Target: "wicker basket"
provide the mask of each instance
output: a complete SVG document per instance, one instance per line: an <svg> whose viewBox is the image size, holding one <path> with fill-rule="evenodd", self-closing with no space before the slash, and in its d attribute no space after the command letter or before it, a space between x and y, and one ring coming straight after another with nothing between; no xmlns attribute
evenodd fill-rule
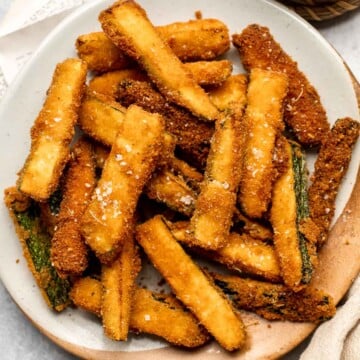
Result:
<svg viewBox="0 0 360 360"><path fill-rule="evenodd" d="M333 3L337 2L339 0L293 0L291 1L291 0L286 2L290 3L294 3L311 6L327 5Z"/></svg>
<svg viewBox="0 0 360 360"><path fill-rule="evenodd" d="M360 0L340 0L342 1L335 0L289 0L287 1L281 1L285 4L291 8L304 18L310 21L319 21L331 19L339 16L347 12L352 11L356 9L360 6Z"/></svg>

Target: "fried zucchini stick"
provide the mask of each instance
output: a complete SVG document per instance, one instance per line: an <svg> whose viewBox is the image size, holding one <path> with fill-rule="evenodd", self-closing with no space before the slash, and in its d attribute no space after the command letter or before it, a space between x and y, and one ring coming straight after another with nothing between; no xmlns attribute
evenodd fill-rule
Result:
<svg viewBox="0 0 360 360"><path fill-rule="evenodd" d="M176 138L172 135L166 131L164 131L162 135L163 140L163 148L158 160L157 167L159 168L163 167L167 167L172 161L174 157L175 148L176 144Z"/></svg>
<svg viewBox="0 0 360 360"><path fill-rule="evenodd" d="M128 336L131 312L131 306L133 301L133 297L135 289L135 280L141 268L141 260L133 238L129 238L125 242L119 258L114 261L110 266L103 265L101 279L103 287L103 292L101 308L103 326L106 335L113 340L119 340L126 341Z"/></svg>
<svg viewBox="0 0 360 360"><path fill-rule="evenodd" d="M289 90L285 101L284 118L285 122L294 133L300 143L309 146L316 146L320 145L330 127L327 119L326 113L321 103L320 98L316 90L311 84L304 74L299 69L296 62L287 54L275 40L271 34L268 28L256 24L252 24L243 30L241 34L237 34L233 35L233 44L239 51L242 62L245 68L250 71L255 68L268 69L286 74L289 80Z"/></svg>
<svg viewBox="0 0 360 360"><path fill-rule="evenodd" d="M126 69L108 72L101 75L96 76L91 79L88 86L89 91L97 94L101 94L107 96L109 100L116 100L119 85L122 81L126 80L130 80L147 81L148 79L147 75L143 72L136 68L132 68L130 69Z"/></svg>
<svg viewBox="0 0 360 360"><path fill-rule="evenodd" d="M90 91L105 95L111 100L115 100L116 98L118 87L121 82L125 80L130 80L147 81L149 80L145 73L136 68L131 68L108 72L94 77L91 80L88 87ZM222 83L230 76L232 69L232 65L230 61L226 60L220 60L218 61L202 61L190 63L185 63L184 65L190 72L197 83L201 85L218 85Z"/></svg>
<svg viewBox="0 0 360 360"><path fill-rule="evenodd" d="M18 186L20 190L35 199L41 201L46 200L57 187L63 169L69 158L70 152L69 145L74 133L74 127L77 121L78 115L78 111L81 101L87 71L86 64L82 61L78 59L68 59L57 65L53 75L52 81L44 104L31 130L31 146L30 153L27 158L18 180Z"/></svg>
<svg viewBox="0 0 360 360"><path fill-rule="evenodd" d="M123 123L126 111L126 109L116 102L109 99L101 94L90 92L87 93L80 109L79 124L84 132L91 137L107 147L111 147L115 140L118 131L121 127ZM167 132L162 133L163 141L163 150L159 159L158 166L161 166L169 163L173 158L176 144L174 136ZM102 149L101 155L102 159L107 158L109 151L105 149Z"/></svg>
<svg viewBox="0 0 360 360"><path fill-rule="evenodd" d="M232 69L232 63L228 60L221 60L215 61L202 61L187 63L183 64L186 69L190 72L196 83L202 86L211 85L221 85L231 75Z"/></svg>
<svg viewBox="0 0 360 360"><path fill-rule="evenodd" d="M76 279L72 285L69 295L71 300L74 305L88 312L92 313L101 319L101 308L102 304L103 288L101 280L88 276Z"/></svg>
<svg viewBox="0 0 360 360"><path fill-rule="evenodd" d="M88 244L103 263L109 263L116 258L124 242L131 233L134 213L138 198L144 186L154 169L162 147L164 125L162 117L157 114L151 114L134 105L128 108L122 125L113 144L110 154L105 163L101 177L95 190L93 198L82 217L81 228L83 236Z"/></svg>
<svg viewBox="0 0 360 360"><path fill-rule="evenodd" d="M226 52L230 46L230 42L228 30L225 24L218 20L214 19L199 19L186 22L176 22L168 25L155 27L162 38L170 47L177 56L183 61L212 60ZM123 69L131 64L131 60L116 46L109 39L103 32L95 32L87 34L81 35L77 38L75 46L79 57L85 61L88 65L89 69L98 72L105 72Z"/></svg>
<svg viewBox="0 0 360 360"><path fill-rule="evenodd" d="M276 282L281 282L282 279L276 254L273 247L260 240L253 238L247 234L239 234L232 231L229 235L225 245L221 248L214 251L210 251L194 247L192 245L187 234L189 230L189 223L186 221L171 223L168 220L167 224L176 240L180 242L182 245L189 246L189 249L209 259L225 265L227 268L242 272L249 275L259 276L269 281Z"/></svg>
<svg viewBox="0 0 360 360"><path fill-rule="evenodd" d="M315 165L315 170L312 179L313 180L309 188L309 196L310 216L319 228L321 233L317 243L320 248L326 241L331 222L333 218L335 209L335 200L339 187L348 167L351 157L352 149L359 136L359 123L351 118L344 118L337 120L321 146Z"/></svg>
<svg viewBox="0 0 360 360"><path fill-rule="evenodd" d="M267 242L267 241L272 240L273 234L271 228L259 222L249 218L244 215L237 209L234 209L234 215L233 222L237 229L239 229L240 233L244 233L250 235L252 238ZM169 165L172 172L178 177L182 179L198 194L200 191L200 185L203 180L203 175L195 169L190 166L185 162L173 156L169 161ZM236 90L233 88L232 93Z"/></svg>
<svg viewBox="0 0 360 360"><path fill-rule="evenodd" d="M239 185L241 168L238 164L242 162L242 150L245 138L242 126L242 116L246 101L246 87L247 83L245 77L242 77L242 81L237 83L237 91L232 91L234 86L230 87L229 95L228 99L221 104L220 110L223 110L222 119L216 122L215 132L212 138L210 150L207 161L204 179L201 185L201 190L195 205L195 210L190 223L190 236L193 240L193 245L201 247L205 249L215 250L225 245L229 235L232 218L236 203L236 193ZM215 93L212 98L216 98ZM224 99L223 94L220 99Z"/></svg>
<svg viewBox="0 0 360 360"><path fill-rule="evenodd" d="M189 312L183 306L173 295L155 293L145 289L138 288L135 293L133 301L133 306L130 324L132 330L137 332L153 334L162 337L173 345L191 348L197 347L202 345L208 341L210 337L206 330L199 324L197 319Z"/></svg>
<svg viewBox="0 0 360 360"><path fill-rule="evenodd" d="M177 145L180 150L181 155L188 162L196 167L201 168L205 166L210 140L214 131L214 123L203 122L184 109L172 104L169 104L166 99L147 82L135 81L125 81L120 84L117 100L125 106L135 103L148 111L162 114L165 118L166 130L175 136L177 140Z"/></svg>
<svg viewBox="0 0 360 360"><path fill-rule="evenodd" d="M118 103L109 99L101 94L95 93L88 91L83 100L79 113L79 125L86 134L105 145L110 146L114 143L117 134L125 118L126 109Z"/></svg>
<svg viewBox="0 0 360 360"><path fill-rule="evenodd" d="M233 221L236 228L239 228L241 233L244 233L249 235L253 238L267 242L273 238L273 233L270 226L266 226L259 222L249 218L244 215L236 208L234 215Z"/></svg>
<svg viewBox="0 0 360 360"><path fill-rule="evenodd" d="M225 265L230 269L234 269L247 274L255 275L272 282L281 282L282 279L277 257L273 247L259 240L253 238L247 234L240 235L233 232L229 236L227 243L223 248L209 254L209 258Z"/></svg>
<svg viewBox="0 0 360 360"><path fill-rule="evenodd" d="M179 212L187 216L191 216L192 212L193 212L196 195L195 191L189 187L181 177L174 174L169 169L163 168L153 174L152 178L148 182L145 187L144 191L149 198L166 204L169 208Z"/></svg>
<svg viewBox="0 0 360 360"><path fill-rule="evenodd" d="M200 189L200 184L203 180L203 174L199 172L194 168L184 161L179 159L174 156L169 162L171 170L177 175L181 176L189 186L193 189L198 193Z"/></svg>
<svg viewBox="0 0 360 360"><path fill-rule="evenodd" d="M211 273L216 285L229 296L236 307L254 312L268 320L286 320L300 322L319 322L330 319L336 312L336 308L332 297L320 290L309 287L300 292L296 293L282 284L272 284L265 282L233 276Z"/></svg>
<svg viewBox="0 0 360 360"><path fill-rule="evenodd" d="M202 174L198 172L183 161L179 160L173 155L169 154L169 157L163 163L158 165L158 169L152 176L144 188L144 192L149 198L165 204L171 209L187 216L191 216L194 209L194 203L199 190L199 183L203 178Z"/></svg>
<svg viewBox="0 0 360 360"><path fill-rule="evenodd" d="M217 290L209 279L199 268L185 252L172 235L168 227L160 216L156 216L150 220L138 226L136 230L136 239L143 248L153 264L167 281L180 301L193 312L200 322L216 339L224 348L230 351L238 349L243 346L245 339L245 333L244 326L240 318L233 310L230 304Z"/></svg>
<svg viewBox="0 0 360 360"><path fill-rule="evenodd" d="M64 310L69 304L69 298L70 282L66 279L60 278L52 264L50 258L51 237L48 232L48 229L43 226L41 210L38 202L34 201L16 188L12 187L5 190L5 195L4 200L14 224L16 232L20 241L22 248L24 257L30 270L33 275L36 282L47 305L52 309L58 311Z"/></svg>
<svg viewBox="0 0 360 360"><path fill-rule="evenodd" d="M100 13L99 19L102 27L107 36L112 40L114 44L140 63L150 78L156 85L162 94L169 100L179 105L189 109L193 114L205 120L212 121L218 118L219 114L216 108L211 102L204 90L195 82L191 75L172 51L170 47L161 39L156 30L147 17L145 12L138 4L131 0L127 0L116 3Z"/></svg>
<svg viewBox="0 0 360 360"><path fill-rule="evenodd" d="M224 23L217 19L211 19L202 19L190 20L186 22L176 22L163 26L157 26L156 29L163 40L166 41L172 50L182 61L186 61L213 60L226 52L230 47L230 39L228 29Z"/></svg>
<svg viewBox="0 0 360 360"><path fill-rule="evenodd" d="M121 127L125 116L126 109L117 103L103 97L99 94L88 94L83 102L80 112L80 117L79 122L83 131L88 135L99 142L97 149L102 153L98 154L102 163L103 163L108 156L109 152L108 148L112 146L116 138L116 134ZM159 167L166 165L173 161L175 148L176 144L174 136L167 132L162 133L163 143L163 150L159 157L158 164ZM100 143L105 146L100 150ZM103 165L98 165L99 169L103 167Z"/></svg>
<svg viewBox="0 0 360 360"><path fill-rule="evenodd" d="M312 252L312 248L307 239L301 232L300 225L308 216L306 173L306 168L300 163L303 163L303 156L297 145L288 143L286 149L288 156L288 168L274 184L272 200L272 205L270 211L270 219L274 232L274 243L280 266L283 279L285 284L294 291L299 291L310 282L312 276L313 268L311 258Z"/></svg>
<svg viewBox="0 0 360 360"><path fill-rule="evenodd" d="M41 219L43 226L47 228L50 236L53 237L54 233L58 219L59 209L60 211L60 206L63 196L62 190L63 182L63 175L60 180L58 188L52 193L47 201L38 203L40 209L41 215Z"/></svg>
<svg viewBox="0 0 360 360"><path fill-rule="evenodd" d="M219 110L229 112L236 113L241 117L246 101L246 90L248 81L246 75L242 74L236 74L228 77L223 83L218 86L212 87L209 91L209 96L211 100L214 104Z"/></svg>
<svg viewBox="0 0 360 360"><path fill-rule="evenodd" d="M271 198L272 187L274 182L276 173L273 158L275 149L276 137L283 130L284 126L282 118L283 102L287 92L287 79L285 75L267 70L253 69L250 74L250 78L247 96L247 106L245 112L244 124L246 135L242 173L238 201L242 210L250 217L255 218L261 218L268 208Z"/></svg>
<svg viewBox="0 0 360 360"><path fill-rule="evenodd" d="M132 309L130 317L130 330L139 333L146 333L158 336L177 346L192 348L200 346L209 340L209 335L201 325L199 325L197 319L172 295L156 293L146 289L136 288L132 300ZM90 312L101 318L101 301L103 289L100 281L89 277L85 277L76 281L71 289L70 296L73 303L80 308Z"/></svg>
<svg viewBox="0 0 360 360"><path fill-rule="evenodd" d="M104 32L91 32L91 33L80 35L76 40L75 45L78 57L87 63L89 70L100 73L117 70L121 70L133 65L133 61L123 52L114 45Z"/></svg>
<svg viewBox="0 0 360 360"><path fill-rule="evenodd" d="M87 254L87 248L80 232L80 221L85 209L89 202L96 183L95 172L95 164L92 151L92 147L90 143L84 139L80 139L74 147L67 171L65 176L63 190L63 198L61 202L54 233L51 243L51 260L60 277L74 276L81 275L86 268L88 263Z"/></svg>

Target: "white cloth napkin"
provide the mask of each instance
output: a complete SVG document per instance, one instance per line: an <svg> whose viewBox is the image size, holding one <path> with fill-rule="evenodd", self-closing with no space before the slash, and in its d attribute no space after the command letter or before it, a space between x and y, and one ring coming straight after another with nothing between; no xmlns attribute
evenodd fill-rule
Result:
<svg viewBox="0 0 360 360"><path fill-rule="evenodd" d="M41 42L48 33L63 19L72 11L77 7L92 0L39 0L35 1L19 0L13 0L9 9L2 19L0 26L0 99L2 98L7 88Z"/></svg>
<svg viewBox="0 0 360 360"><path fill-rule="evenodd" d="M346 301L343 305L339 307L335 316L330 320L322 324L315 332L310 343L307 348L300 357L301 360L359 360L360 358L360 277L358 277L348 293Z"/></svg>
<svg viewBox="0 0 360 360"><path fill-rule="evenodd" d="M43 0L36 2L32 2L30 9L28 0L14 0L12 6L0 25L0 46L2 50L0 54L0 100L6 89L20 69L48 32L76 7L92 0ZM360 360L360 276L350 290L345 302L338 310L334 318L322 324L315 332L309 345L300 357L301 360ZM23 13L18 13L23 8ZM10 14L16 14L15 18Z"/></svg>

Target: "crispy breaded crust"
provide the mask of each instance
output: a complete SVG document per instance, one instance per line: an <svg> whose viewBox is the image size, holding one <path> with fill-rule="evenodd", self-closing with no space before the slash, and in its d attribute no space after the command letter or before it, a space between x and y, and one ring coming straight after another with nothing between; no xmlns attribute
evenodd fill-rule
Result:
<svg viewBox="0 0 360 360"><path fill-rule="evenodd" d="M268 241L272 239L273 235L272 229L270 227L263 224L255 220L251 219L246 216L240 211L237 209L235 209L233 221L236 227L240 228L240 231L249 235L253 238L264 241Z"/></svg>
<svg viewBox="0 0 360 360"><path fill-rule="evenodd" d="M179 212L187 216L191 216L192 212L193 212L196 195L195 191L189 187L183 179L179 176L174 175L171 171L165 168L162 168L155 172L145 186L145 193L149 198L166 204L169 208Z"/></svg>
<svg viewBox="0 0 360 360"><path fill-rule="evenodd" d="M241 115L244 109L244 105L246 104L246 90L248 82L247 76L244 74L236 74L230 76L219 86L215 86L209 90L209 96L211 100L218 109L222 111L230 111Z"/></svg>
<svg viewBox="0 0 360 360"><path fill-rule="evenodd" d="M126 109L118 103L109 99L101 94L88 91L83 100L79 113L79 125L84 132L103 144L111 147L116 138L117 133L124 120Z"/></svg>
<svg viewBox="0 0 360 360"><path fill-rule="evenodd" d="M169 103L162 95L152 88L148 82L134 81L125 81L120 84L117 100L125 106L135 103L150 112L157 112L163 115L165 119L166 130L175 136L182 156L191 164L196 167L205 168L206 159L208 154L209 143L214 131L214 123L202 122L196 117L192 115L186 110Z"/></svg>
<svg viewBox="0 0 360 360"><path fill-rule="evenodd" d="M316 90L311 84L304 74L299 69L296 62L283 50L270 33L269 29L256 24L252 24L245 28L241 34L234 34L232 38L234 45L239 51L242 62L246 69L251 70L255 68L268 69L284 73L289 77L289 90L285 102L285 106L284 119L286 123L292 130L301 144L309 146L315 146L320 145L325 135L329 129L326 113L321 103L320 98Z"/></svg>
<svg viewBox="0 0 360 360"><path fill-rule="evenodd" d="M32 199L20 191L15 186L5 189L4 200L14 225L16 233L21 245L26 263L36 282L43 298L50 309L60 312L64 310L70 303L68 295L69 285L68 279L63 280L58 277L56 272L52 265L49 257L50 243L51 239L46 229L42 228L41 213L36 215L30 222L26 218L22 220L17 215L27 211L33 203ZM34 253L34 246L36 250Z"/></svg>
<svg viewBox="0 0 360 360"><path fill-rule="evenodd" d="M90 80L88 87L89 92L93 92L97 94L102 94L106 96L111 100L115 100L117 95L119 84L124 80L133 80L146 81L148 78L144 72L137 68L133 69L126 69L108 72L94 77Z"/></svg>
<svg viewBox="0 0 360 360"><path fill-rule="evenodd" d="M195 203L195 210L191 219L190 231L188 235L189 239L193 246L198 246L205 249L215 250L225 246L232 221L232 215L234 211L236 200L236 195L234 191L229 191L227 183L224 184L219 182L211 181L207 181L206 184L201 186L201 191Z"/></svg>
<svg viewBox="0 0 360 360"><path fill-rule="evenodd" d="M162 135L163 139L163 148L158 160L157 167L159 168L164 167L168 167L174 157L174 155L176 144L176 139L173 135L166 131L164 131Z"/></svg>
<svg viewBox="0 0 360 360"><path fill-rule="evenodd" d="M192 348L200 346L207 342L211 338L202 326L198 324L198 320L171 294L164 294L156 293L146 289L136 288L132 300L132 309L130 319L130 330L139 333L146 333L155 335L161 337L170 343L177 346ZM80 279L75 282L70 293L71 299L75 305L100 317L101 317L101 301L103 290L101 282L93 278L86 277Z"/></svg>
<svg viewBox="0 0 360 360"><path fill-rule="evenodd" d="M78 307L94 314L99 317L101 317L101 306L103 289L101 281L94 278L88 277L83 277L76 280L73 284L70 293L70 298L74 305Z"/></svg>
<svg viewBox="0 0 360 360"><path fill-rule="evenodd" d="M235 276L231 276L212 273L215 282L226 294L230 295L232 301L238 308L256 312L259 315L269 320L286 320L300 322L318 322L326 320L332 317L336 313L336 308L332 297L320 290L314 288L308 287L304 291L296 293L282 284L274 284Z"/></svg>
<svg viewBox="0 0 360 360"><path fill-rule="evenodd" d="M275 174L275 178L277 178L286 171L288 167L289 155L286 149L287 148L288 140L282 133L277 136L275 143L275 147L273 155L274 168Z"/></svg>
<svg viewBox="0 0 360 360"><path fill-rule="evenodd" d="M135 288L135 280L141 268L141 260L133 238L129 237L125 242L120 256L109 266L103 265L101 279L103 287L103 293L101 307L102 320L105 334L112 339L126 341L128 336L133 299Z"/></svg>
<svg viewBox="0 0 360 360"><path fill-rule="evenodd" d="M276 253L273 246L269 245L246 234L240 235L234 232L229 235L226 245L216 251L209 254L210 258L227 266L228 268L238 270L243 273L258 276L272 282L281 282L282 279Z"/></svg>
<svg viewBox="0 0 360 360"><path fill-rule="evenodd" d="M232 63L228 60L219 60L217 61L200 61L188 63L184 63L185 68L191 73L194 79L198 84L203 86L208 85L219 85L223 83L231 75L232 69Z"/></svg>
<svg viewBox="0 0 360 360"><path fill-rule="evenodd" d="M322 246L326 240L330 225L334 215L335 209L335 200L339 187L348 167L351 157L352 149L358 138L360 126L358 122L350 118L343 118L336 121L320 148L319 154L315 163L315 170L312 179L312 183L309 188L309 197L310 215L312 219L319 228L321 232L318 245Z"/></svg>
<svg viewBox="0 0 360 360"><path fill-rule="evenodd" d="M145 289L138 288L135 292L134 296L132 313L130 325L132 330L156 335L163 338L172 344L189 348L199 347L208 341L210 337L206 330L199 324L197 319L193 316L191 312L187 311L179 301L172 295L155 293Z"/></svg>
<svg viewBox="0 0 360 360"><path fill-rule="evenodd" d="M200 183L202 182L203 178L203 174L199 172L194 168L184 161L179 159L174 156L169 161L169 165L172 171L177 175L181 176L188 185L198 193L200 190Z"/></svg>
<svg viewBox="0 0 360 360"><path fill-rule="evenodd" d="M236 76L228 80L212 97L219 106L219 110L223 111L221 120L216 121L215 131L211 141L210 151L207 160L204 180L200 187L200 193L196 201L195 210L190 223L190 229L193 245L208 249L215 250L225 245L229 234L236 202L236 194L240 180L242 170L240 164L242 164L243 150L245 140L243 124L243 112L246 102L246 91L247 83L244 78ZM225 92L229 95L225 100Z"/></svg>
<svg viewBox="0 0 360 360"><path fill-rule="evenodd" d="M99 152L97 158L100 162L97 167L102 168L106 158L108 157L109 152L108 147L111 147L115 140L118 131L122 125L125 116L126 110L123 106L100 93L96 93L88 91L82 103L80 111L79 124L83 131L94 139L106 146L100 150L99 143L97 149ZM168 164L170 160L174 157L174 153L176 144L176 138L168 132L164 132L162 135L163 139L163 148L158 162L158 166L163 166Z"/></svg>
<svg viewBox="0 0 360 360"><path fill-rule="evenodd" d="M285 284L294 291L298 291L304 287L302 283L303 271L303 266L301 254L301 250L299 247L297 221L297 206L295 190L295 177L293 169L290 143L287 144L286 151L288 155L288 168L276 181L273 188L272 203L270 211L270 221L272 225L274 233L273 237L275 248L279 261L282 276Z"/></svg>
<svg viewBox="0 0 360 360"><path fill-rule="evenodd" d="M92 78L89 83L88 87L89 91L105 95L111 100L115 100L117 96L118 87L121 82L125 80L130 80L147 81L149 80L146 74L138 68L133 68L129 69L125 69L114 71L110 71ZM201 85L218 85L222 83L230 76L232 69L232 63L227 60L221 60L217 61L201 61L190 63L185 63L184 65L192 75L195 81Z"/></svg>
<svg viewBox="0 0 360 360"><path fill-rule="evenodd" d="M103 263L111 263L117 256L123 244L131 233L134 213L138 198L144 186L154 169L162 147L164 124L162 117L158 114L151 114L134 105L128 108L122 125L113 144L110 154L105 163L102 174L94 193L94 197L83 215L81 225L82 233L87 243Z"/></svg>
<svg viewBox="0 0 360 360"><path fill-rule="evenodd" d="M5 189L4 200L7 208L14 224L16 233L18 237L22 247L23 255L26 261L27 265L33 276L47 305L51 308L52 306L50 301L43 286L41 286L41 275L37 272L34 264L29 250L26 244L26 240L28 237L28 231L24 230L24 228L20 226L15 214L15 211L25 211L29 207L31 200L28 196L21 192L15 186Z"/></svg>
<svg viewBox="0 0 360 360"><path fill-rule="evenodd" d="M157 31L161 37L170 47L179 59L183 61L211 60L224 53L230 48L230 42L228 30L225 24L216 19L199 19L186 22L176 22L168 25L156 27ZM104 72L123 69L131 65L132 61L116 46L111 41L103 32L95 32L81 35L77 38L75 46L79 57L87 63L90 70L98 72Z"/></svg>
<svg viewBox="0 0 360 360"><path fill-rule="evenodd" d="M274 250L273 246L267 244L260 240L254 238L247 234L240 234L233 232L230 233L224 246L214 251L210 251L194 247L191 240L188 235L189 229L189 222L183 221L172 223L168 221L167 224L176 240L182 244L187 246L193 251L206 258L220 263L231 269L250 275L259 276L269 281L276 282L281 282L281 277L280 270L276 254Z"/></svg>
<svg viewBox="0 0 360 360"><path fill-rule="evenodd" d="M76 40L75 45L79 58L80 58L87 63L89 70L95 71L101 73L116 70L124 69L128 67L132 64L132 60L114 45L103 32L92 32L92 33L80 35Z"/></svg>
<svg viewBox="0 0 360 360"><path fill-rule="evenodd" d="M88 204L96 182L95 175L95 165L92 144L85 138L80 138L72 150L71 159L66 174L66 176L62 190L62 199L58 216L57 215L58 221L65 221L72 219L79 221L84 211Z"/></svg>
<svg viewBox="0 0 360 360"><path fill-rule="evenodd" d="M88 252L87 247L81 235L79 222L78 223L71 219L69 221L65 221L58 224L51 243L51 260L59 276L63 278L70 276L77 276L81 275L88 265L88 257L87 259Z"/></svg>
<svg viewBox="0 0 360 360"><path fill-rule="evenodd" d="M277 135L282 131L284 127L282 115L284 97L286 96L288 83L285 75L273 71L257 69L253 69L250 74L250 78L247 95L248 103L245 111L244 126L246 134L244 154L240 188L238 200L241 208L249 217L257 218L261 218L268 208L271 198L272 187L276 174L273 157Z"/></svg>
<svg viewBox="0 0 360 360"><path fill-rule="evenodd" d="M94 142L93 147L94 156L96 167L98 170L102 170L104 166L105 162L108 157L110 152L110 148L107 146L99 142Z"/></svg>
<svg viewBox="0 0 360 360"><path fill-rule="evenodd" d="M57 65L53 75L52 81L44 104L31 130L31 146L30 153L19 176L18 183L19 189L33 198L40 201L47 199L57 186L63 169L70 156L69 144L74 134L74 127L78 118L78 111L81 101L87 71L86 64L82 61L78 59L68 59Z"/></svg>
<svg viewBox="0 0 360 360"><path fill-rule="evenodd" d="M145 11L136 3L132 0L127 0L116 3L100 13L99 19L103 29L106 34L113 42L117 46L142 65L150 78L156 85L161 92L167 99L187 108L195 115L200 117L205 120L214 121L219 115L217 110L205 92L194 80L191 75L172 51L170 47L161 39L156 30L147 17ZM141 28L141 33L137 30Z"/></svg>
<svg viewBox="0 0 360 360"><path fill-rule="evenodd" d="M137 226L136 234L136 238L154 265L171 286L178 299L188 308L193 312L200 322L216 339L224 348L230 351L238 349L243 346L245 339L245 335L244 326L239 316L235 314L229 302L222 296L219 293L210 280L191 259L184 251L172 235L169 229L160 216L156 216L147 222Z"/></svg>
<svg viewBox="0 0 360 360"><path fill-rule="evenodd" d="M232 181L238 186L241 179L243 159L246 131L243 118L244 109L247 103L247 93L248 79L246 75L242 74L237 74L229 77L222 85L212 88L209 92L210 99L218 109L231 116L234 128L236 145L233 150L236 154L237 160L233 162L233 177ZM217 165L218 171L226 171L221 166ZM218 163L222 164L223 160L220 153ZM221 149L215 150L221 152ZM216 142L216 137L213 138Z"/></svg>
<svg viewBox="0 0 360 360"><path fill-rule="evenodd" d="M166 167L171 163L174 156L174 140L172 136L165 132L162 134L163 142L163 149L157 160L157 168L160 169ZM110 153L110 148L98 142L93 144L94 152L94 157L96 165L97 170L103 170L105 162L108 157Z"/></svg>
<svg viewBox="0 0 360 360"><path fill-rule="evenodd" d="M226 52L230 47L230 40L228 28L224 23L217 19L198 19L185 22L176 22L163 26L157 26L156 28L159 34L167 43L175 54L183 61L212 60Z"/></svg>
<svg viewBox="0 0 360 360"><path fill-rule="evenodd" d="M85 209L89 202L96 183L95 172L95 164L93 156L91 144L84 139L80 139L73 150L69 165L64 181L63 192L63 196L53 237L51 243L51 260L59 275L65 277L71 275L80 275L86 268L88 263L87 256L87 248L80 233L80 221Z"/></svg>

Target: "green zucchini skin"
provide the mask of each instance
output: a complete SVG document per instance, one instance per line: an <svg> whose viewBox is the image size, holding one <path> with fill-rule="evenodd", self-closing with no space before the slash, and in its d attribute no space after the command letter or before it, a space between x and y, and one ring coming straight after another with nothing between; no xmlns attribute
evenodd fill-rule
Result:
<svg viewBox="0 0 360 360"><path fill-rule="evenodd" d="M310 213L308 195L308 171L306 165L305 157L299 144L290 141L292 159L292 163L294 174L294 188L296 200L296 206L297 220L296 218L297 233L299 245L299 249L302 260L302 275L301 284L308 284L312 278L313 270L313 266L309 250L310 243L304 234L300 230L300 224L310 218Z"/></svg>
<svg viewBox="0 0 360 360"><path fill-rule="evenodd" d="M60 278L51 263L50 256L51 237L46 228L42 223L41 216L41 210L39 204L33 200L28 200L28 205L25 209L17 206L16 199L8 207L14 221L17 232L23 247L24 254L29 267L33 274L49 307L57 311L61 311L67 307L70 303L69 293L71 285L69 280Z"/></svg>
<svg viewBox="0 0 360 360"><path fill-rule="evenodd" d="M295 291L299 291L309 284L311 280L313 272L313 262L315 263L316 258L313 244L316 243L316 227L312 222L309 216L308 191L308 173L305 161L305 157L301 148L297 143L286 140L284 148L284 154L286 154L286 165L282 173L274 185L272 199L272 205L270 211L270 220L274 233L274 242L275 248L279 261L281 273L285 284Z"/></svg>
<svg viewBox="0 0 360 360"><path fill-rule="evenodd" d="M335 314L336 308L333 300L331 296L320 290L308 287L299 292L294 292L289 288L282 284L274 284L262 281L236 276L226 275L211 273L214 282L229 298L236 308L254 312L260 316L268 320L285 320L299 322L321 322L329 319Z"/></svg>

